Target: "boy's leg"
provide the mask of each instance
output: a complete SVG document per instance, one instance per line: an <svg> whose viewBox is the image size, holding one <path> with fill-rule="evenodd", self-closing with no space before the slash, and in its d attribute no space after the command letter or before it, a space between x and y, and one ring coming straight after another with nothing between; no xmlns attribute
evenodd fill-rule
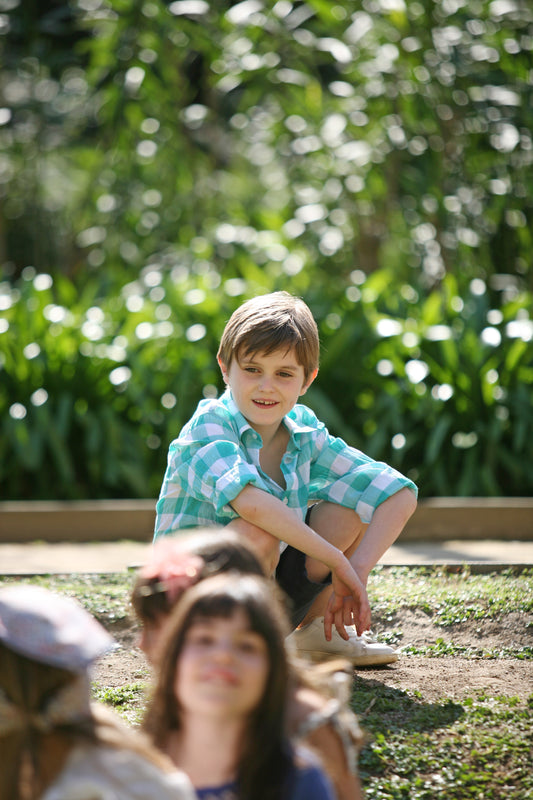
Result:
<svg viewBox="0 0 533 800"><path fill-rule="evenodd" d="M309 655L319 660L335 657L348 659L355 666L381 665L394 662L398 657L394 649L387 645L375 642L367 635L359 638L353 626L348 626L349 641L343 640L334 628L331 642L326 642L323 625L323 617L332 589L328 579L329 575L327 567L320 562L306 557L305 568L306 575L304 579L310 589L315 586L314 599L306 605L306 610L293 620L300 626L290 636L288 640L300 655ZM310 509L307 522L314 530L341 550L349 558L355 551L361 542L368 526L362 522L355 512L339 505L321 501ZM327 583L321 591L315 584ZM300 596L305 598L305 586L300 591Z"/></svg>
<svg viewBox="0 0 533 800"><path fill-rule="evenodd" d="M307 522L317 533L340 550L349 558L357 548L365 533L367 526L353 510L333 503L325 502L319 502L310 508ZM323 617L328 602L332 592L331 585L327 585L322 592L318 595L302 621L302 625L307 624L317 617ZM307 575L310 581L322 582L329 576L329 569L321 562L307 557L305 562Z"/></svg>
<svg viewBox="0 0 533 800"><path fill-rule="evenodd" d="M279 560L280 550L280 540L273 536L263 529L239 517L230 522L226 527L228 530L232 530L241 535L245 538L262 563L266 573L269 576L273 576Z"/></svg>
<svg viewBox="0 0 533 800"><path fill-rule="evenodd" d="M331 593L331 573L326 565L319 561L311 558L295 548L288 546L281 556L276 573L276 581L291 600L292 608L291 620L294 628L323 614ZM362 523L354 511L335 504L322 501L308 508L305 522L343 552L346 551L350 555L360 542L368 526Z"/></svg>

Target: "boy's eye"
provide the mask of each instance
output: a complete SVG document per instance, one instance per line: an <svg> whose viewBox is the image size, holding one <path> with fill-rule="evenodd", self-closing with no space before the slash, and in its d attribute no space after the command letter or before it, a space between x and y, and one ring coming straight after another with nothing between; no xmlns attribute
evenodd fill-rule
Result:
<svg viewBox="0 0 533 800"><path fill-rule="evenodd" d="M280 377L289 378L293 378L292 373L286 372L285 373L284 371L279 373Z"/></svg>

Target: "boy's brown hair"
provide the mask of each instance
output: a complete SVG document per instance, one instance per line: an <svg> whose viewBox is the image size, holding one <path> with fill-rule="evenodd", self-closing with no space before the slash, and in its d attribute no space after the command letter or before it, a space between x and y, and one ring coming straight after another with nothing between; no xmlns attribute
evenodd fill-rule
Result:
<svg viewBox="0 0 533 800"><path fill-rule="evenodd" d="M234 356L238 360L241 355L260 353L269 354L279 349L294 349L299 364L303 367L306 381L318 367L319 359L319 338L317 326L310 309L302 299L282 291L251 298L234 311L224 329L216 358L228 369Z"/></svg>

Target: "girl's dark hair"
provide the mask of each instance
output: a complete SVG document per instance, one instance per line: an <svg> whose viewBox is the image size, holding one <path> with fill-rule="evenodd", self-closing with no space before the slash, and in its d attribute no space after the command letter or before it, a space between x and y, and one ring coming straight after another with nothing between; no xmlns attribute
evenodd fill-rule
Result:
<svg viewBox="0 0 533 800"><path fill-rule="evenodd" d="M248 617L251 630L259 634L266 643L269 667L264 693L250 720L243 751L239 754L237 779L240 799L249 800L278 800L283 797L283 787L292 759L284 731L289 683L289 669L285 649L285 638L290 630L284 607L274 584L265 578L228 573L209 578L188 590L177 604L167 625L158 678L144 721L144 728L157 746L164 749L170 731L181 730L183 713L175 694L175 675L187 632L199 618L229 618L237 610L243 610Z"/></svg>
<svg viewBox="0 0 533 800"><path fill-rule="evenodd" d="M175 553L199 556L205 564L197 576L197 582L207 577L232 570L244 574L264 576L265 572L259 559L240 534L222 529L217 530L201 529L181 532L178 536L172 537L175 544ZM141 622L154 622L159 616L169 614L175 603L160 586L160 577L143 578L140 573L136 579L131 596L131 601L136 614Z"/></svg>

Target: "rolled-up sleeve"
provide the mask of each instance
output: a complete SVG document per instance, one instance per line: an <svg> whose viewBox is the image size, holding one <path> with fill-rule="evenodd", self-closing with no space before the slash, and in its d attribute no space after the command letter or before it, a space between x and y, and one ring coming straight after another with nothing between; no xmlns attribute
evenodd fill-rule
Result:
<svg viewBox="0 0 533 800"><path fill-rule="evenodd" d="M217 440L200 445L176 447L175 470L182 485L187 487L190 496L202 501L208 498L218 514L234 500L246 485L251 484L265 489L264 483L255 466L246 461L238 443L226 440Z"/></svg>
<svg viewBox="0 0 533 800"><path fill-rule="evenodd" d="M166 535L182 528L210 525L224 525L238 516L231 506L231 502L238 496L244 487L250 484L262 489L267 489L263 478L242 447L237 429L222 415L207 413L198 415L192 424L188 424L169 447L167 467L156 509L155 536Z"/></svg>

